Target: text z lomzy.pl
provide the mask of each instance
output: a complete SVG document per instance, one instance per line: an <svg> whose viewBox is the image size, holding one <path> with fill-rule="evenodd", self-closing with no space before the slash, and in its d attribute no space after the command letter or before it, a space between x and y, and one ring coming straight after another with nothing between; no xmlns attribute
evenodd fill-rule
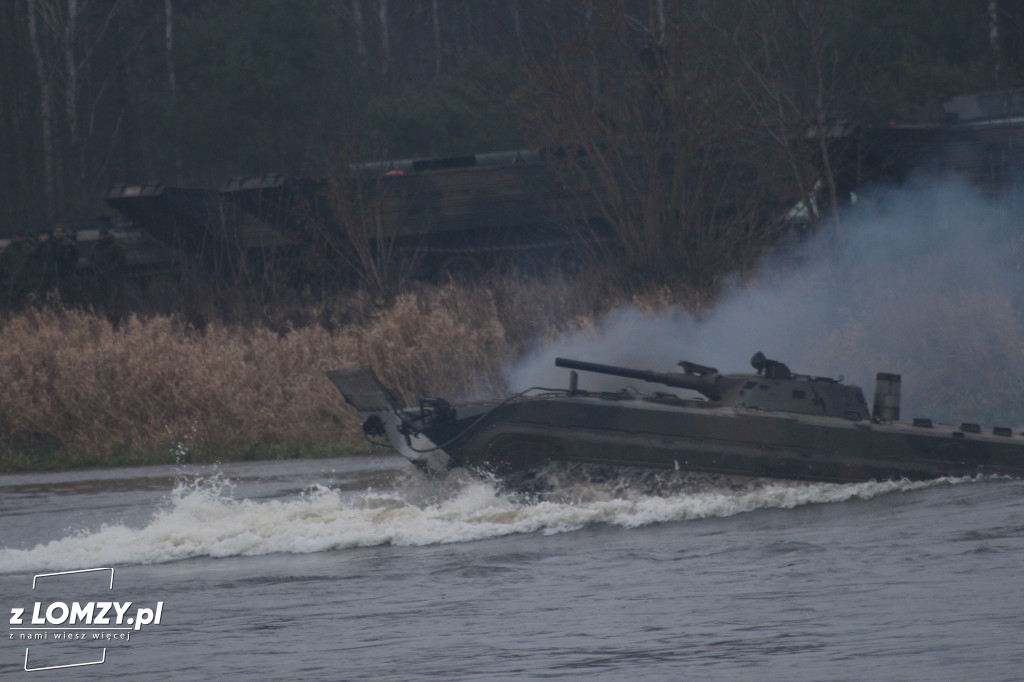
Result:
<svg viewBox="0 0 1024 682"><path fill-rule="evenodd" d="M133 625L133 630L139 630L143 625L160 624L164 602L157 602L156 609L141 607L136 609L133 615L125 617L133 604L129 602L88 602L84 604L73 602L69 605L64 602L52 602L44 609L42 603L36 602L31 610L31 617L26 624L28 609L12 607L10 625L29 625L66 628L74 626L110 626Z"/></svg>

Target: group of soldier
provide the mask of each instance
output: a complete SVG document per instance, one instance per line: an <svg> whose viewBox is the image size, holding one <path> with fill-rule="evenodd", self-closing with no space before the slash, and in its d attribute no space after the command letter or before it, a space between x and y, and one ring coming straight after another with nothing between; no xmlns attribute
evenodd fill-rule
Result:
<svg viewBox="0 0 1024 682"><path fill-rule="evenodd" d="M125 252L106 225L100 229L98 239L89 253L87 260L95 280L95 292L83 290L83 279L79 266L80 252L75 233L57 225L50 231L42 231L32 240L23 233L15 234L0 254L0 276L2 307L11 310L22 309L30 300L45 301L57 296L64 303L93 302L108 306L117 304L121 291L121 283L126 262Z"/></svg>

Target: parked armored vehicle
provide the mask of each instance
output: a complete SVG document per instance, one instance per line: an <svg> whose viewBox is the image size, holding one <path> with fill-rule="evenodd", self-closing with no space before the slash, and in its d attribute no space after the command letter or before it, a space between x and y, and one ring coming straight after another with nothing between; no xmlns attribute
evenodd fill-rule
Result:
<svg viewBox="0 0 1024 682"><path fill-rule="evenodd" d="M232 262L233 272L241 265L285 261L317 272L325 261L333 261L337 270L372 266L366 260L387 252L389 258L404 259L419 277L466 273L493 266L535 270L553 266L569 269L577 267L588 247L610 235L602 230L599 206L569 193L537 152L516 151L441 159L400 160L347 166L332 180L272 175L232 178L218 189L177 187L154 183L113 185L103 197L106 203L162 240L182 250L189 258L210 264Z"/></svg>
<svg viewBox="0 0 1024 682"><path fill-rule="evenodd" d="M568 369L607 374L697 393L701 397L683 397L674 392L657 391L647 394L629 387L615 393L580 390L576 372L572 371L566 390L534 389L499 401L454 405L441 398L422 400L417 407L402 408L369 367L329 372L328 377L365 419L363 429L369 437L383 437L400 453L425 471L439 476L458 466L502 477L514 484L525 482L549 464L584 464L604 467L843 483L892 479L924 480L941 477L998 474L1024 477L1024 436L1001 426L987 431L972 422L949 427L918 418L909 423L899 421L900 376L880 373L871 409L860 388L830 378L793 374L786 365L757 354L751 360L756 373L723 375L717 369L683 361L682 372L663 373L561 359L554 364Z"/></svg>
<svg viewBox="0 0 1024 682"><path fill-rule="evenodd" d="M87 287L93 270L92 252L100 238L101 231L106 229L118 244L124 255L124 265L120 277L143 279L172 271L180 266L183 254L180 249L174 248L130 222L115 222L108 216L102 216L94 221L66 224L62 227L74 238L78 253L77 270ZM0 254L4 251L12 239L0 239ZM27 237L30 244L33 236Z"/></svg>
<svg viewBox="0 0 1024 682"><path fill-rule="evenodd" d="M273 174L232 178L217 189L173 187L155 183L114 185L103 199L141 228L208 267L215 265L233 276L245 269L264 273L285 263L288 269L343 279L355 270L381 268L384 260L399 264L399 271L425 279L497 268L524 271L578 268L590 252L614 250L618 238L611 222L621 223L601 189L608 178L592 172L581 150L566 149L518 150L443 158L404 159L336 166L317 178ZM924 123L875 127L836 123L808 132L809 140L822 135L830 150L828 179L806 158L799 169L803 184L790 182L789 157L778 154L754 163L737 160L729 149L709 149L691 186L711 186L714 221L736 219L786 229L804 229L827 214L833 197L839 208L854 200L865 186L879 182L903 182L925 162L960 173L984 188L1016 187L1024 161L1020 115L1024 90L958 98L944 102ZM668 154L658 162L669 174L675 166ZM624 169L632 182L643 175Z"/></svg>
<svg viewBox="0 0 1024 682"><path fill-rule="evenodd" d="M330 181L277 175L233 179L221 189L261 222L306 243L315 244L357 263L361 244L376 253L386 252L414 262L418 274L429 277L493 267L535 269L553 266L572 269L595 240L610 239L610 232L602 227L603 218L596 202L571 194L538 152L515 151L437 159L398 160L347 166L342 175Z"/></svg>
<svg viewBox="0 0 1024 682"><path fill-rule="evenodd" d="M124 275L130 277L142 277L170 272L180 266L182 255L181 251L172 247L131 223L116 223L103 219L97 223L75 230L79 251L79 269L84 272L89 272L92 268L91 252L98 242L102 229L107 229L124 252L125 260Z"/></svg>
<svg viewBox="0 0 1024 682"><path fill-rule="evenodd" d="M190 256L214 256L224 253L241 253L254 248L269 248L296 243L283 233L257 221L243 211L220 191L214 189L173 187L155 183L142 184L117 184L112 186L104 197L106 203L164 241L181 249Z"/></svg>
<svg viewBox="0 0 1024 682"><path fill-rule="evenodd" d="M235 284L246 282L262 287L275 277L292 277L287 266L293 266L297 254L303 255L307 245L276 226L268 224L240 207L232 195L216 189L167 186L159 183L113 185L103 197L106 203L147 231L181 251L193 270L228 280Z"/></svg>

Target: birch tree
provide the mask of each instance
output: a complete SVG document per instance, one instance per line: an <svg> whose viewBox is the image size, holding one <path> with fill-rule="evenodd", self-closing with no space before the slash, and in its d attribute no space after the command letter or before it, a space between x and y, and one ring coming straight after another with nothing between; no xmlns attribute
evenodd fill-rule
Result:
<svg viewBox="0 0 1024 682"><path fill-rule="evenodd" d="M388 9L388 0L378 0L378 15L380 27L381 61L381 72L385 79L389 74L391 58L390 31Z"/></svg>
<svg viewBox="0 0 1024 682"><path fill-rule="evenodd" d="M364 69L367 65L368 57L368 53L365 35L365 26L363 18L361 0L351 0L351 8L357 48L357 53L360 64Z"/></svg>
<svg viewBox="0 0 1024 682"><path fill-rule="evenodd" d="M164 13L164 51L168 88L172 110L176 111L178 107L177 79L174 55L174 11L173 0L165 0ZM171 141L172 148L171 152L173 160L177 184L181 184L183 172L178 132L176 128Z"/></svg>
<svg viewBox="0 0 1024 682"><path fill-rule="evenodd" d="M44 173L43 182L44 192L51 214L55 205L57 192L55 174L55 151L53 133L53 116L52 89L48 66L44 53L39 30L39 22L37 10L37 0L27 0L27 23L30 49L32 53L39 92L40 125Z"/></svg>

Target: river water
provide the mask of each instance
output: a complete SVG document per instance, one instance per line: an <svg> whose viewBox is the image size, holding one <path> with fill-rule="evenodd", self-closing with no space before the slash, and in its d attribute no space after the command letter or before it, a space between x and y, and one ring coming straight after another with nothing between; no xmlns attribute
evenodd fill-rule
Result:
<svg viewBox="0 0 1024 682"><path fill-rule="evenodd" d="M22 608L21 625L8 624L0 657L2 679L139 679L512 680L527 679L678 680L1017 680L1024 679L1024 481L996 480L843 485L771 483L736 485L711 482L648 494L610 485L580 484L532 502L501 492L489 482L464 478L442 483L424 479L399 458L377 457L0 476L0 598L8 622ZM63 609L107 601L123 610L124 622L93 620L58 624ZM132 616L150 621L138 628L125 626ZM30 625L38 602L42 624Z"/></svg>

